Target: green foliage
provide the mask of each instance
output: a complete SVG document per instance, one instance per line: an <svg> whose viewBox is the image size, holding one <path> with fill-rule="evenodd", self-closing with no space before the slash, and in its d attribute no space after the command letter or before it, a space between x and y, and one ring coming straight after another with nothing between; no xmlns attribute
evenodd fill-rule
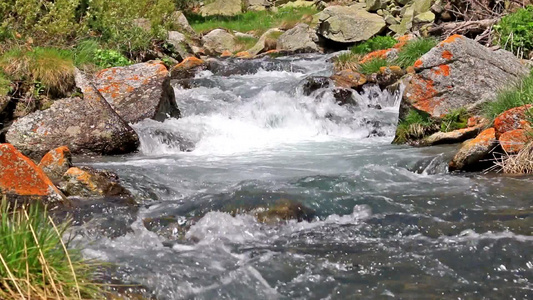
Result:
<svg viewBox="0 0 533 300"><path fill-rule="evenodd" d="M419 58L428 52L439 43L435 38L421 38L417 39L408 41L404 47L402 47L398 54L398 58L396 59L395 64L403 68L406 68L413 65Z"/></svg>
<svg viewBox="0 0 533 300"><path fill-rule="evenodd" d="M58 226L54 224L45 211L36 205L18 210L13 210L4 198L0 205L0 279L0 299L51 299L80 299L93 298L101 289L92 281L96 265L83 260L81 253L77 250L68 248L63 242L61 238L69 224L65 223Z"/></svg>
<svg viewBox="0 0 533 300"><path fill-rule="evenodd" d="M339 71L348 69L356 71L359 67L359 60L361 59L361 55L352 53L353 52L346 52L341 54L334 58L334 63L335 69Z"/></svg>
<svg viewBox="0 0 533 300"><path fill-rule="evenodd" d="M533 104L533 71L530 75L525 78L518 83L509 88L498 93L496 100L492 102L488 102L483 108L483 112L486 118L490 120L494 120L497 116L509 109L516 107L522 106L528 104Z"/></svg>
<svg viewBox="0 0 533 300"><path fill-rule="evenodd" d="M8 94L11 90L11 82L7 77L6 75L1 72L0 73L0 96L4 96Z"/></svg>
<svg viewBox="0 0 533 300"><path fill-rule="evenodd" d="M223 28L229 30L233 30L241 32L247 32L254 31L258 34L260 34L271 28L280 26L284 23L291 23L301 21L303 17L313 15L319 12L313 7L300 7L298 8L280 8L277 12L265 11L251 11L235 16L230 17L220 16L210 16L204 17L199 15L193 14L188 15L187 17L192 27L198 32L206 32L218 28Z"/></svg>
<svg viewBox="0 0 533 300"><path fill-rule="evenodd" d="M237 36L236 39L236 43L239 49L242 50L246 50L251 48L257 43L258 39L254 37L242 36Z"/></svg>
<svg viewBox="0 0 533 300"><path fill-rule="evenodd" d="M76 65L82 67L89 65L93 65L99 68L108 68L118 66L126 66L131 64L131 61L119 52L114 50L104 49L100 48L99 44L93 40L87 40L80 43L76 48L74 54L74 60Z"/></svg>
<svg viewBox="0 0 533 300"><path fill-rule="evenodd" d="M533 51L533 4L527 7L519 10L502 18L500 22L496 25L494 27L499 36L499 44L504 48L512 52L521 57L527 57L530 52Z"/></svg>
<svg viewBox="0 0 533 300"><path fill-rule="evenodd" d="M369 74L378 73L380 70L380 68L389 66L389 62L385 59L381 58L374 58L370 60L363 63L359 65L358 70L360 73L365 74Z"/></svg>
<svg viewBox="0 0 533 300"><path fill-rule="evenodd" d="M364 55L374 51L392 48L399 41L389 36L376 36L355 46L351 47L351 52L355 54Z"/></svg>
<svg viewBox="0 0 533 300"><path fill-rule="evenodd" d="M459 129L466 128L467 126L468 119L470 116L465 108L458 108L460 109L453 110L449 113L442 117L441 130L443 132L448 132L453 131Z"/></svg>
<svg viewBox="0 0 533 300"><path fill-rule="evenodd" d="M423 138L429 131L433 130L434 125L434 121L431 119L430 115L424 112L416 110L410 110L404 119L399 121L396 132L396 136L393 143L398 144L403 144L413 140L417 140Z"/></svg>

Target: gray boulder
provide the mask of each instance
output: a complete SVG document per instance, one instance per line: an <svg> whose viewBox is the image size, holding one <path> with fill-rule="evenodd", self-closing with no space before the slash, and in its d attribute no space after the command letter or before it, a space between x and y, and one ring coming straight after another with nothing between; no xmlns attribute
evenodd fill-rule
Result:
<svg viewBox="0 0 533 300"><path fill-rule="evenodd" d="M151 61L153 62L142 63L124 67L118 67L106 69L96 74L95 82L96 86L101 94L119 115L128 123L134 123L148 118L161 121L169 117L179 117L180 113L176 105L175 97L173 89L170 84L169 72L163 63L159 61Z"/></svg>
<svg viewBox="0 0 533 300"><path fill-rule="evenodd" d="M214 15L229 16L233 16L242 13L243 0L215 0L211 1L200 9L201 16L210 16Z"/></svg>
<svg viewBox="0 0 533 300"><path fill-rule="evenodd" d="M202 42L203 40L205 50L208 54L215 55L223 53L224 51L228 51L233 52L236 48L236 40L235 36L222 29L215 29L210 32L206 35L202 37Z"/></svg>
<svg viewBox="0 0 533 300"><path fill-rule="evenodd" d="M336 42L345 43L353 43L366 40L379 33L386 28L386 24L383 18L377 14L369 13L365 8L365 3L360 3L350 6L332 6L328 7L319 14L319 34L328 39Z"/></svg>
<svg viewBox="0 0 533 300"><path fill-rule="evenodd" d="M277 35L275 34L279 34L282 32L280 30L276 28L272 28L265 32L259 39L255 45L251 48L247 50L250 54L255 56L256 55L264 51L273 50L268 48L271 46L270 44L272 44L277 45L277 41L270 41L274 38L271 37Z"/></svg>
<svg viewBox="0 0 533 300"><path fill-rule="evenodd" d="M189 45L187 39L187 37L183 34L177 31L169 31L168 33L166 42L174 47L174 51L180 56L182 60L188 57L193 56L194 56L193 51Z"/></svg>
<svg viewBox="0 0 533 300"><path fill-rule="evenodd" d="M185 33L190 36L196 36L197 34L193 28L190 25L187 19L184 14L180 11L175 11L171 16L171 21L174 27L180 31L181 31Z"/></svg>
<svg viewBox="0 0 533 300"><path fill-rule="evenodd" d="M294 52L318 52L319 48L315 42L318 38L314 32L307 24L300 23L298 25L282 34L278 39L277 44L277 50L287 51Z"/></svg>
<svg viewBox="0 0 533 300"><path fill-rule="evenodd" d="M68 98L55 101L49 109L41 111L37 111L15 121L6 134L6 140L13 145L23 153L35 159L39 159L50 150L62 146L67 146L73 154L95 154L99 155L128 153L136 150L139 145L139 139L135 132L113 109L94 87L78 72L76 78L76 82L85 82L81 85L84 98Z"/></svg>

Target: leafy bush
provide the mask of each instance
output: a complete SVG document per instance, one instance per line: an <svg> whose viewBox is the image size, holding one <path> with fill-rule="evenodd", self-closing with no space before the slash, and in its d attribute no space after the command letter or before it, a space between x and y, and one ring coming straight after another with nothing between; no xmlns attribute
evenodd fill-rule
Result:
<svg viewBox="0 0 533 300"><path fill-rule="evenodd" d="M525 78L518 83L507 89L500 92L497 96L496 100L492 102L488 102L483 108L484 115L490 120L494 120L497 116L506 111L512 108L522 106L528 104L533 104L533 71L530 75Z"/></svg>
<svg viewBox="0 0 533 300"><path fill-rule="evenodd" d="M108 68L118 66L126 66L131 64L131 61L119 52L114 50L104 49L100 48L99 44L93 40L87 40L80 43L75 49L74 56L75 65L83 68L88 66L89 68L93 65L99 68Z"/></svg>
<svg viewBox="0 0 533 300"><path fill-rule="evenodd" d="M498 42L503 48L512 52L521 57L527 57L530 52L533 51L533 4L527 7L519 10L502 18L500 22L496 25L494 27L499 36Z"/></svg>
<svg viewBox="0 0 533 300"><path fill-rule="evenodd" d="M439 43L435 38L421 38L417 39L408 41L404 47L402 47L398 54L398 58L396 59L395 64L403 68L406 68L413 65L419 58L428 52Z"/></svg>
<svg viewBox="0 0 533 300"><path fill-rule="evenodd" d="M363 63L359 65L358 69L360 73L365 74L369 74L378 73L380 70L380 68L389 66L389 62L385 59L381 58L374 58L370 60Z"/></svg>
<svg viewBox="0 0 533 300"><path fill-rule="evenodd" d="M4 197L0 205L0 279L0 299L85 299L95 297L96 293L100 293L100 288L94 283L93 278L96 265L83 260L80 252L74 249L70 249L62 242L62 237L69 224L66 223L56 226L44 210L36 205L12 211Z"/></svg>
<svg viewBox="0 0 533 300"><path fill-rule="evenodd" d="M364 55L374 51L392 48L399 41L389 36L377 36L372 38L357 45L351 48L351 52L355 54Z"/></svg>
<svg viewBox="0 0 533 300"><path fill-rule="evenodd" d="M396 132L396 136L393 143L398 144L402 144L406 143L410 141L417 140L422 138L429 132L434 131L435 123L427 113L412 109L408 113L403 120L399 121Z"/></svg>
<svg viewBox="0 0 533 300"><path fill-rule="evenodd" d="M458 108L460 109L453 110L449 113L442 117L441 130L443 132L448 132L467 127L468 118L470 117L466 109L464 108Z"/></svg>

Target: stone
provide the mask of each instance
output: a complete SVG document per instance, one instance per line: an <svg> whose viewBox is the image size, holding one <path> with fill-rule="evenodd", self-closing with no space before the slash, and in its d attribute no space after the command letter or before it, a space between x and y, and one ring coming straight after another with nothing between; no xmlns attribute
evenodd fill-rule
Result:
<svg viewBox="0 0 533 300"><path fill-rule="evenodd" d="M273 42L274 41L268 41L274 38L271 37L277 35L282 35L282 31L277 28L271 28L263 34L252 48L248 49L248 52L253 55L257 55L262 52L275 49L277 45L277 40ZM275 46L271 48L271 44L275 44Z"/></svg>
<svg viewBox="0 0 533 300"><path fill-rule="evenodd" d="M378 0L366 0L366 10L370 12L375 12L380 9L386 7L386 1Z"/></svg>
<svg viewBox="0 0 533 300"><path fill-rule="evenodd" d="M236 50L236 40L235 36L222 29L215 29L210 32L204 36L202 38L206 52L211 55L215 55L225 52L223 51L228 51L232 52Z"/></svg>
<svg viewBox="0 0 533 300"><path fill-rule="evenodd" d="M415 13L414 7L410 6L405 8L406 9L402 16L401 20L399 24L391 25L390 24L389 29L396 33L397 36L401 36L406 34L407 33L412 29Z"/></svg>
<svg viewBox="0 0 533 300"><path fill-rule="evenodd" d="M275 224L286 221L293 220L297 220L298 222L307 221L312 221L316 214L316 212L300 203L286 199L280 199L273 205L269 207L256 209L253 213L255 214L259 222L270 224Z"/></svg>
<svg viewBox="0 0 533 300"><path fill-rule="evenodd" d="M54 182L58 182L67 170L72 167L72 156L68 147L63 146L49 151L41 160L38 166L42 169L45 174Z"/></svg>
<svg viewBox="0 0 533 300"><path fill-rule="evenodd" d="M170 69L170 77L173 79L185 79L193 77L197 71L206 68L206 63L202 60L198 58L194 57L188 57L180 63Z"/></svg>
<svg viewBox="0 0 533 300"><path fill-rule="evenodd" d="M480 133L483 128L483 125L479 125L474 127L469 127L448 132L437 132L425 138L422 142L423 145L429 145L450 144L459 143L475 137Z"/></svg>
<svg viewBox="0 0 533 300"><path fill-rule="evenodd" d="M195 30L191 27L187 19L184 14L180 11L176 11L171 15L170 19L175 28L191 36L196 36L197 34Z"/></svg>
<svg viewBox="0 0 533 300"><path fill-rule="evenodd" d="M139 143L138 137L134 130L119 116L95 88L81 72L76 71L76 81L84 95L83 99L76 97L56 100L49 109L32 113L25 117L16 120L9 129L6 135L6 140L26 155L36 159L39 159L50 150L62 146L67 146L73 154L91 154L102 155L130 153L138 149Z"/></svg>
<svg viewBox="0 0 533 300"><path fill-rule="evenodd" d="M430 11L426 11L428 12L421 13L415 16L414 18L414 22L417 23L431 23L435 21L435 17L436 17L434 13Z"/></svg>
<svg viewBox="0 0 533 300"><path fill-rule="evenodd" d="M319 76L321 77L309 77L305 79L302 87L303 89L303 94L307 96L311 95L314 92L320 89L330 87L331 83L329 78L327 77Z"/></svg>
<svg viewBox="0 0 533 300"><path fill-rule="evenodd" d="M133 204L135 203L130 192L120 185L118 176L112 172L104 170L99 170L89 167L72 167L66 171L59 186L59 187L67 196L86 197L113 197L127 199Z"/></svg>
<svg viewBox="0 0 533 300"><path fill-rule="evenodd" d="M514 154L520 152L531 139L532 130L523 129L515 129L502 133L499 138L499 142L503 150L508 154Z"/></svg>
<svg viewBox="0 0 533 300"><path fill-rule="evenodd" d="M362 86L367 82L367 77L357 72L350 70L343 70L336 73L331 77L336 87L345 88L351 88L356 89Z"/></svg>
<svg viewBox="0 0 533 300"><path fill-rule="evenodd" d="M200 9L201 16L211 16L215 15L226 16L233 16L242 13L243 1L241 0L214 0L210 1Z"/></svg>
<svg viewBox="0 0 533 300"><path fill-rule="evenodd" d="M528 68L511 53L503 50L493 51L470 39L463 36L455 35L442 42L419 59L414 65L416 72L407 87L402 102L402 106L412 107L428 113L433 117L437 118L455 109L465 108L472 113L479 109L481 105L489 101L494 101L499 90L518 81L528 73ZM402 108L400 119L404 116L402 112L408 112Z"/></svg>
<svg viewBox="0 0 533 300"><path fill-rule="evenodd" d="M175 52L183 59L188 58L186 57L195 56L191 53L193 52L187 41L187 37L183 34L179 32L175 31L169 31L168 34L166 42L171 45L173 46Z"/></svg>
<svg viewBox="0 0 533 300"><path fill-rule="evenodd" d="M180 113L175 100L174 90L170 85L170 80L167 69L161 61L150 61L152 62L140 63L125 67L116 67L103 70L96 74L96 78L95 83L98 90L106 100L121 117L128 123L135 123L147 119L151 119L162 121L170 117L179 118Z"/></svg>
<svg viewBox="0 0 533 300"><path fill-rule="evenodd" d="M486 158L488 158L494 149L497 142L494 128L489 128L480 133L476 138L469 140L465 142L449 164L450 171L462 170L466 171L475 170L481 170L487 164L479 162Z"/></svg>
<svg viewBox="0 0 533 300"><path fill-rule="evenodd" d="M422 13L427 12L431 9L432 3L435 0L415 0L417 1L413 1L412 7L413 7L415 14L417 14L417 15Z"/></svg>
<svg viewBox="0 0 533 300"><path fill-rule="evenodd" d="M370 13L364 8L364 4L356 4L348 7L342 6L330 6L323 10L319 15L319 34L329 40L341 43L353 43L367 40L386 29L386 24L383 18L376 14Z"/></svg>
<svg viewBox="0 0 533 300"><path fill-rule="evenodd" d="M314 40L316 36L307 24L301 23L289 30L284 33L278 38L277 45L276 49L285 51L301 53L304 52L317 52L320 50Z"/></svg>
<svg viewBox="0 0 533 300"><path fill-rule="evenodd" d="M301 0L297 0L295 1L291 1L285 4L281 5L282 8L294 8L309 7L313 6L315 3L312 1Z"/></svg>
<svg viewBox="0 0 533 300"><path fill-rule="evenodd" d="M498 137L506 132L511 131L517 129L528 129L530 125L526 120L528 116L527 117L527 112L533 108L533 105L529 104L530 105L526 105L510 109L497 116L494 121L494 127L496 131L496 136Z"/></svg>
<svg viewBox="0 0 533 300"><path fill-rule="evenodd" d="M20 152L11 144L0 144L0 193L6 197L11 203L18 202L18 204L37 201L54 206L60 204L68 204L68 202L62 193L57 189L53 183L39 167L29 158L25 156Z"/></svg>
<svg viewBox="0 0 533 300"><path fill-rule="evenodd" d="M262 11L272 6L272 5L271 1L265 0L248 0L248 10L255 11Z"/></svg>

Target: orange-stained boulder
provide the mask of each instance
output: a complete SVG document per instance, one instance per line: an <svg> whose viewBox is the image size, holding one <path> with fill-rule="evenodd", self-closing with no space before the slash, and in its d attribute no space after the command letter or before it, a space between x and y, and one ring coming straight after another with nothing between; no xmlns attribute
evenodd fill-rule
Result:
<svg viewBox="0 0 533 300"><path fill-rule="evenodd" d="M491 152L493 151L497 141L494 128L489 128L480 133L476 138L469 140L465 142L449 164L450 171L459 170L482 170L486 165L485 161L480 163L481 160L490 157Z"/></svg>
<svg viewBox="0 0 533 300"><path fill-rule="evenodd" d="M25 202L40 201L46 204L54 205L67 202L64 196L55 186L42 170L30 159L17 150L12 144L0 144L0 190L1 194L6 195L8 200L12 202Z"/></svg>
<svg viewBox="0 0 533 300"><path fill-rule="evenodd" d="M128 123L135 123L147 119L151 119L162 121L170 116L178 118L180 113L176 105L174 91L170 84L169 72L165 66L161 61L150 61L152 62L140 63L125 67L116 67L103 70L96 74L96 79L95 84L98 90L106 100L121 117Z"/></svg>
<svg viewBox="0 0 533 300"><path fill-rule="evenodd" d="M496 136L498 137L505 132L510 131L516 129L525 129L529 127L526 120L527 116L525 113L533 107L532 105L525 105L519 107L513 108L504 112L495 118L494 123L494 127L496 131Z"/></svg>
<svg viewBox="0 0 533 300"><path fill-rule="evenodd" d="M193 77L197 71L206 68L206 63L202 60L198 58L194 57L188 57L180 63L170 69L170 75L172 79L184 79L188 78Z"/></svg>
<svg viewBox="0 0 533 300"><path fill-rule="evenodd" d="M532 132L530 130L522 129L515 129L506 132L500 135L499 140L500 144L505 151L510 154L518 153L519 151L523 149L528 142L533 140Z"/></svg>
<svg viewBox="0 0 533 300"><path fill-rule="evenodd" d="M58 181L69 168L72 167L72 157L70 151L67 146L63 146L52 150L47 153L41 160L38 166L43 170L48 177L54 181Z"/></svg>
<svg viewBox="0 0 533 300"><path fill-rule="evenodd" d="M349 70L345 70L335 73L331 78L337 87L344 88L356 88L361 86L367 83L367 79L365 75L360 74L360 73Z"/></svg>
<svg viewBox="0 0 533 300"><path fill-rule="evenodd" d="M242 51L237 53L236 53L235 57L240 58L246 59L250 59L254 57L252 54L247 51Z"/></svg>
<svg viewBox="0 0 533 300"><path fill-rule="evenodd" d="M433 134L423 140L422 144L427 145L450 144L463 142L464 141L475 137L479 134L483 127L483 125L479 125L474 127L469 127L448 132L442 132L440 131Z"/></svg>

